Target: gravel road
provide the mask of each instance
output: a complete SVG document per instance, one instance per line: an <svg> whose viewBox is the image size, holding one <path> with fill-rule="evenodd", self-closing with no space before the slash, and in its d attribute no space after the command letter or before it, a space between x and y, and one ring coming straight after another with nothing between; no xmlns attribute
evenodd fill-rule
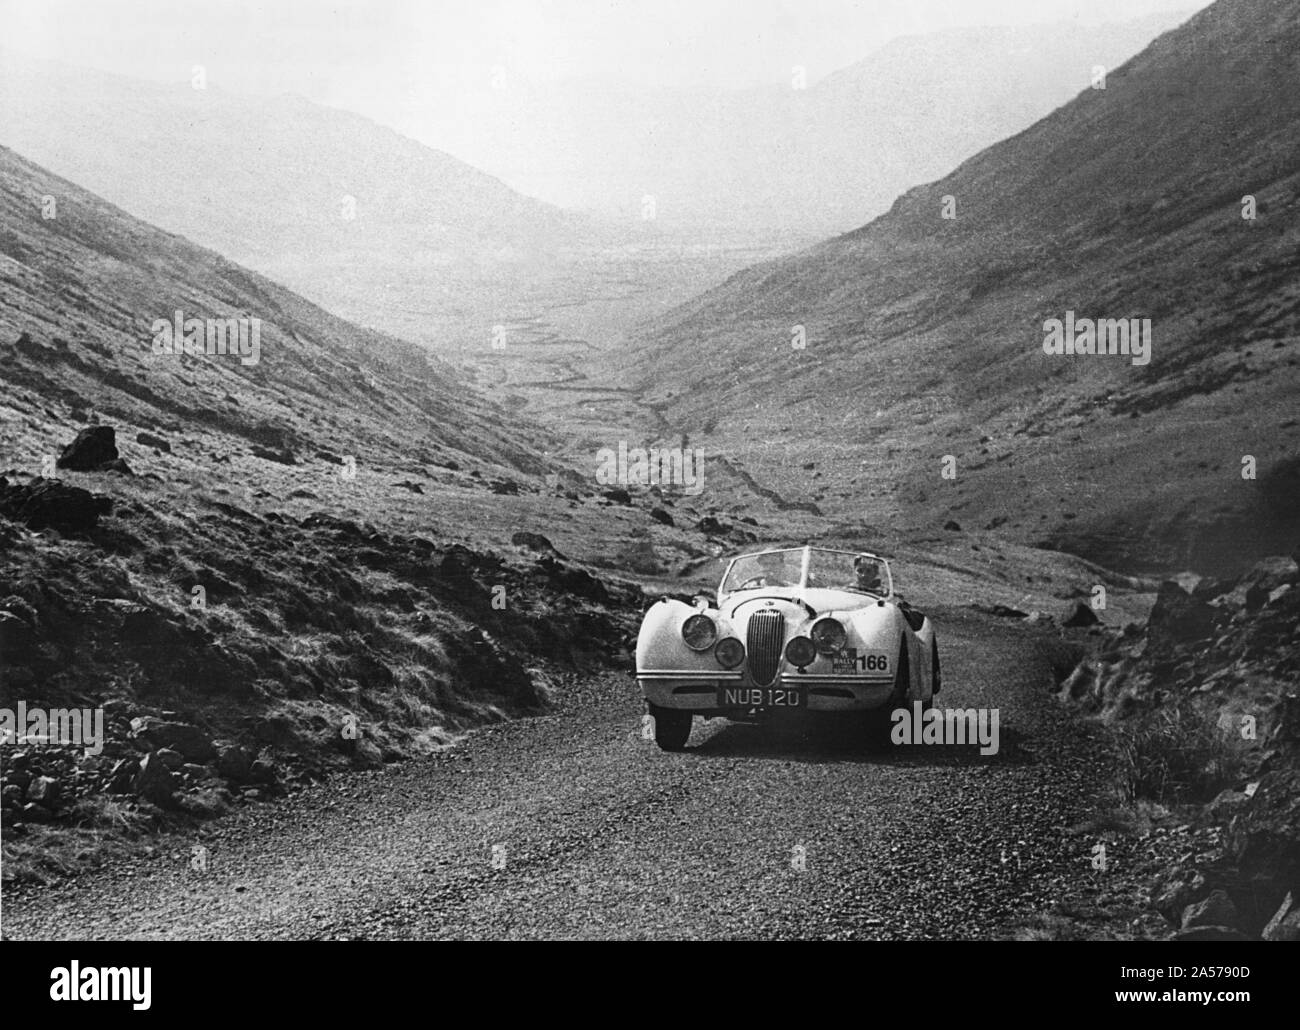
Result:
<svg viewBox="0 0 1300 1030"><path fill-rule="evenodd" d="M5 898L4 931L11 938L123 939L703 938L964 938L993 936L1092 876L1089 836L1069 832L1086 815L1106 783L1103 740L1046 694L1049 671L1041 636L1030 628L961 611L935 611L946 673L940 706L998 708L1002 750L985 758L974 748L919 745L866 754L840 739L774 738L755 727L697 720L688 752L668 755L641 738L641 703L630 675L606 676L575 683L557 714L488 728L438 757L321 783L278 803L251 806L187 839L161 838L157 854L50 887L20 889ZM193 847L206 847L207 872L192 869Z"/></svg>

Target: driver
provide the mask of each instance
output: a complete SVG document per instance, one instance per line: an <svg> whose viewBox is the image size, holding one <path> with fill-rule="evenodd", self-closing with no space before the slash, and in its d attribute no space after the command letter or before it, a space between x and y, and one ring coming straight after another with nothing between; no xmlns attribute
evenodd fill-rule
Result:
<svg viewBox="0 0 1300 1030"><path fill-rule="evenodd" d="M873 559L863 556L858 556L854 562L854 566L857 588L863 591L875 594L881 594L883 587L878 563Z"/></svg>
<svg viewBox="0 0 1300 1030"><path fill-rule="evenodd" d="M784 564L782 556L777 553L759 555L758 563L765 586L779 587L788 585L783 576Z"/></svg>

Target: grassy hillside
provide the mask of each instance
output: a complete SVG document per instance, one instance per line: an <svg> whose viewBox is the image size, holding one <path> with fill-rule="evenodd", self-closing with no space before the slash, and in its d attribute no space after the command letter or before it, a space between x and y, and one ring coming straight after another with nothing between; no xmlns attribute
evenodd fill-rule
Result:
<svg viewBox="0 0 1300 1030"><path fill-rule="evenodd" d="M1017 539L1068 548L1118 567L1148 568L1185 564L1216 572L1291 546L1296 530L1300 426L1293 409L1300 373L1297 352L1296 200L1300 192L1296 48L1300 41L1300 9L1272 0L1220 0L1033 127L977 155L940 181L910 190L879 220L799 255L748 269L651 328L639 339L632 376L671 429L746 455L748 471L789 497L804 496L823 508L919 528L996 526ZM1121 356L1045 355L1044 322L1069 311L1081 318L1152 319L1153 354L1146 366ZM956 479L941 477L945 455L955 457ZM1256 479L1241 476L1246 455L1255 458ZM1243 219L1245 196L1254 197L1255 219ZM795 326L804 326L806 346L792 346Z"/></svg>

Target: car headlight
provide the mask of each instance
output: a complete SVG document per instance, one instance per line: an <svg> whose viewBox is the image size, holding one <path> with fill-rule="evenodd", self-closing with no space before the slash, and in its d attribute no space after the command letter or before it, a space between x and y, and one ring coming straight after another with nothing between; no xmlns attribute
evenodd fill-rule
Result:
<svg viewBox="0 0 1300 1030"><path fill-rule="evenodd" d="M688 647L696 651L703 651L712 647L717 639L717 631L716 626L712 619L706 615L697 613L690 616L683 622L681 630L682 638Z"/></svg>
<svg viewBox="0 0 1300 1030"><path fill-rule="evenodd" d="M733 669L737 667L745 660L745 650L741 641L734 637L727 637L718 641L714 650L715 656L720 664L727 669Z"/></svg>
<svg viewBox="0 0 1300 1030"><path fill-rule="evenodd" d="M815 621L810 630L810 636L817 651L825 656L837 653L845 646L847 635L843 624L833 618L825 617Z"/></svg>
<svg viewBox="0 0 1300 1030"><path fill-rule="evenodd" d="M807 637L793 637L786 646L785 657L789 663L801 668L811 664L816 658L816 648L812 640Z"/></svg>

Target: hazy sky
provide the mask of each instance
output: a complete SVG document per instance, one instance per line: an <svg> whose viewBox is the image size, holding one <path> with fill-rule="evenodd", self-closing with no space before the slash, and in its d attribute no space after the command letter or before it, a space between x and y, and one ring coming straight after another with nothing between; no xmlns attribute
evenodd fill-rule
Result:
<svg viewBox="0 0 1300 1030"><path fill-rule="evenodd" d="M428 95L485 88L495 73L536 80L595 76L658 84L739 86L788 81L792 65L805 66L810 84L829 72L858 60L893 36L957 26L1077 20L1091 22L1126 20L1156 11L1193 10L1207 5L1206 0L0 0L4 44L32 54L142 77L188 79L193 64L205 64L211 84L238 91L297 92L317 100L374 114L388 105L398 107L412 90Z"/></svg>

